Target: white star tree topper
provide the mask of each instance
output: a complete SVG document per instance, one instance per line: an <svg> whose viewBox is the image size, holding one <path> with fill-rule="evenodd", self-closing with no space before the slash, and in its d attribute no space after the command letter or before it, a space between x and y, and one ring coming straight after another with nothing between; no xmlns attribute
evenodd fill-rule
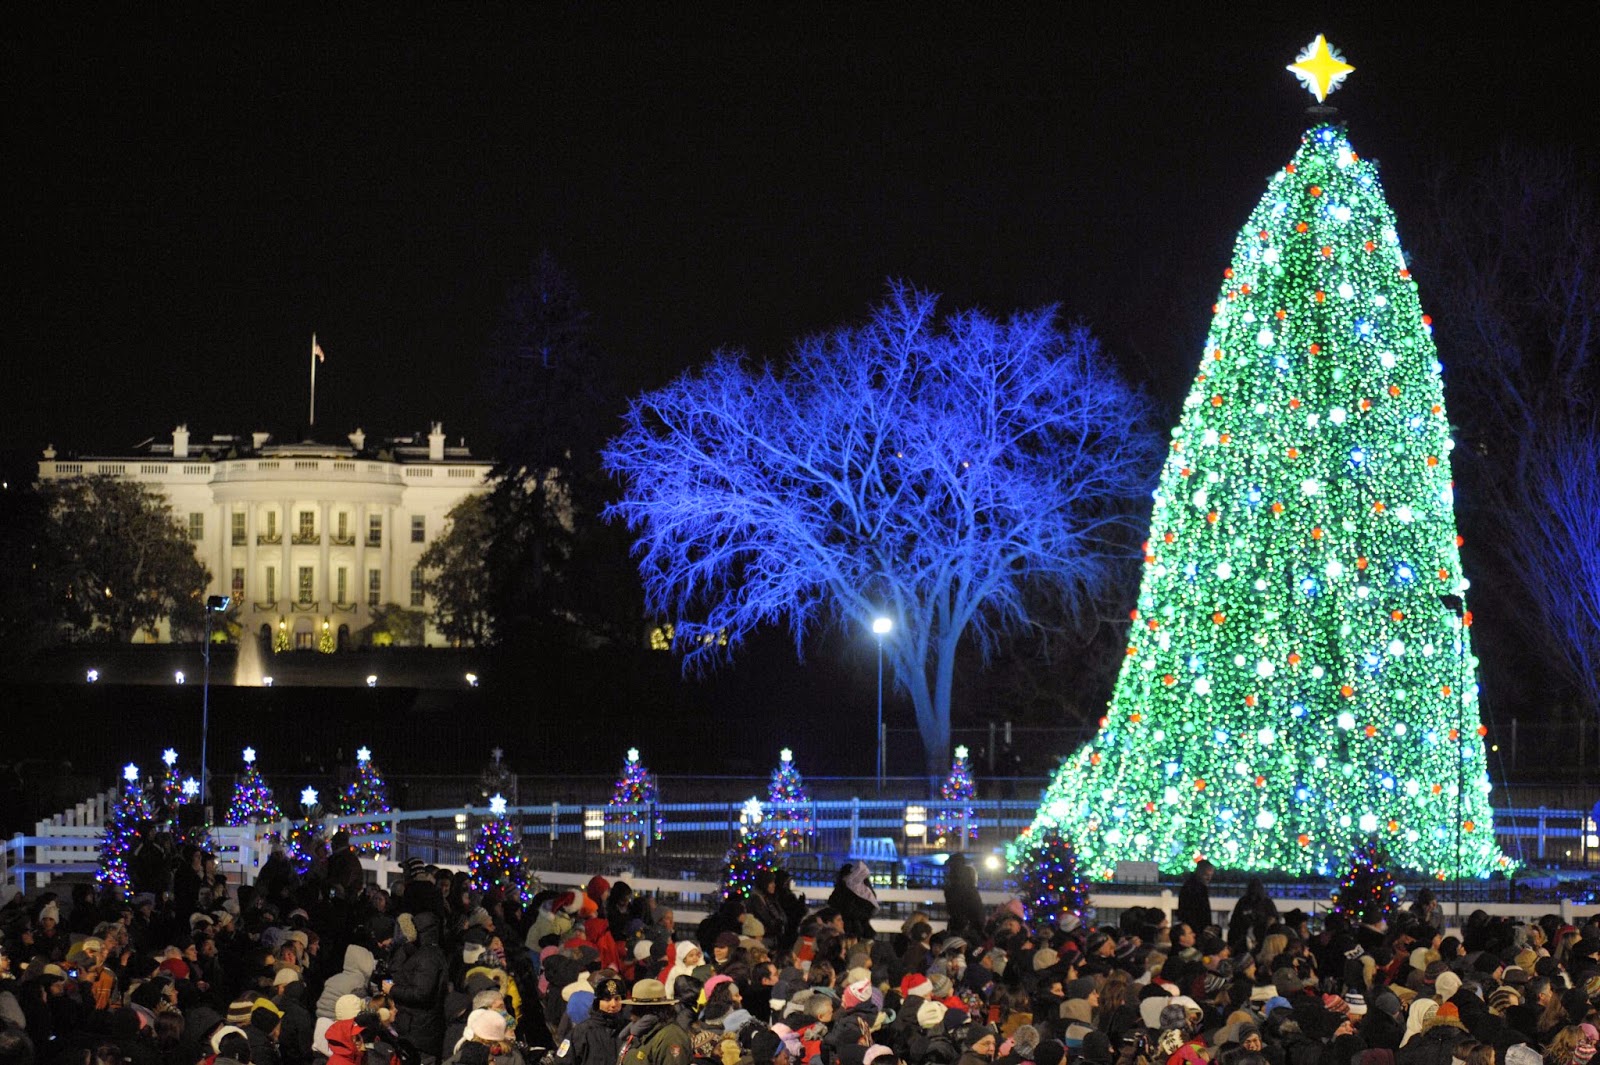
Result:
<svg viewBox="0 0 1600 1065"><path fill-rule="evenodd" d="M136 765L131 762L123 768L123 776L126 781L132 783L137 781L139 776L139 772Z"/></svg>
<svg viewBox="0 0 1600 1065"><path fill-rule="evenodd" d="M315 806L318 801L318 791L309 785L301 791L300 800L302 805L308 807Z"/></svg>
<svg viewBox="0 0 1600 1065"><path fill-rule="evenodd" d="M370 762L371 758L371 752L368 747L364 746L356 750L356 759L358 763L363 764Z"/></svg>
<svg viewBox="0 0 1600 1065"><path fill-rule="evenodd" d="M497 793L489 800L489 809L492 814L498 817L505 815L507 810L507 801L502 794Z"/></svg>
<svg viewBox="0 0 1600 1065"><path fill-rule="evenodd" d="M247 746L243 751L243 761L247 764L253 764L256 760L256 752L254 748Z"/></svg>
<svg viewBox="0 0 1600 1065"><path fill-rule="evenodd" d="M172 767L176 762L178 758L177 752L172 748L166 748L162 754L161 759L168 767Z"/></svg>

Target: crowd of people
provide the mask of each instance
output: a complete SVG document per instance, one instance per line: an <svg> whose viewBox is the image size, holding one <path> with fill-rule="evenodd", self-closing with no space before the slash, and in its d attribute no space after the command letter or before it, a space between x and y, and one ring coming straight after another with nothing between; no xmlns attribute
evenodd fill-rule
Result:
<svg viewBox="0 0 1600 1065"><path fill-rule="evenodd" d="M499 890L475 891L464 874L409 861L394 885L371 885L345 832L304 876L275 855L252 886L232 885L200 848L141 853L133 897L85 885L0 898L0 1065L847 1065L1588 1065L1595 1053L1600 992L1600 915L1574 927L1553 914L1528 924L1474 912L1454 931L1428 891L1390 918L1363 923L1279 910L1257 882L1222 921L1211 908L1204 862L1184 884L1176 914L1134 906L1102 926L1070 914L1047 925L1032 923L1020 901L985 906L972 867L956 856L947 868L947 922L920 912L887 920L864 862L845 865L821 905L810 903L782 871L760 875L751 898L729 900L688 928L654 898L597 875L580 890L542 890L526 901Z"/></svg>

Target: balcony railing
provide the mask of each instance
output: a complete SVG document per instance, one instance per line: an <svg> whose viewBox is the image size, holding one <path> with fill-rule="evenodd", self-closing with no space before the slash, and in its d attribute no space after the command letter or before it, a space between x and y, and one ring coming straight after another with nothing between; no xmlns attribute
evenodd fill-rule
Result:
<svg viewBox="0 0 1600 1065"><path fill-rule="evenodd" d="M355 546L355 538L353 534L342 536L335 533L330 535L329 540L331 546Z"/></svg>
<svg viewBox="0 0 1600 1065"><path fill-rule="evenodd" d="M281 533L263 533L257 535L257 545L278 545L282 543L282 538Z"/></svg>
<svg viewBox="0 0 1600 1065"><path fill-rule="evenodd" d="M297 533L292 538L292 544L297 545L318 545L321 541L320 535L316 533Z"/></svg>

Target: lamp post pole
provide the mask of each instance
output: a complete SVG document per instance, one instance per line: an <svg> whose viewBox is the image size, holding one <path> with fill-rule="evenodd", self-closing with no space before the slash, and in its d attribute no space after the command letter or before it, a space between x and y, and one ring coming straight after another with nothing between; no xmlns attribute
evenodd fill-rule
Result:
<svg viewBox="0 0 1600 1065"><path fill-rule="evenodd" d="M877 716L876 739L876 790L881 794L885 781L885 738L883 720L883 639L892 629L892 622L887 616L879 616L873 619L872 629L877 641Z"/></svg>
<svg viewBox="0 0 1600 1065"><path fill-rule="evenodd" d="M206 806L208 791L208 779L207 756L209 725L209 684L211 657L211 639L213 615L227 611L231 601L229 596L210 596L206 600L204 618L202 723L201 766L199 786L199 800L202 810Z"/></svg>

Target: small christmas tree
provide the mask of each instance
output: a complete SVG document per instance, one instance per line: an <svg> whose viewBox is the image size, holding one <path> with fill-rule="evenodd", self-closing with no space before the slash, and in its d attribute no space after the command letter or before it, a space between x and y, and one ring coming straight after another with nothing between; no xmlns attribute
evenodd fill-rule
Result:
<svg viewBox="0 0 1600 1065"><path fill-rule="evenodd" d="M1089 906L1089 889L1081 875L1076 851L1069 838L1053 825L1037 833L1024 832L1007 850L1012 886L1023 903L1028 919L1038 924L1054 926L1069 913L1082 921Z"/></svg>
<svg viewBox="0 0 1600 1065"><path fill-rule="evenodd" d="M654 779L640 761L637 748L629 748L622 773L617 781L605 815L605 837L619 850L630 851L658 840L661 833L661 820L653 809L657 797ZM645 806L653 808L647 811L637 811L622 809L629 806Z"/></svg>
<svg viewBox="0 0 1600 1065"><path fill-rule="evenodd" d="M343 816L359 816L391 813L387 786L368 748L364 746L356 751L356 776L342 791L339 802L339 813ZM348 826L353 846L360 853L368 855L387 853L388 845L371 841L371 837L382 835L385 826L379 821Z"/></svg>
<svg viewBox="0 0 1600 1065"><path fill-rule="evenodd" d="M1391 874L1386 853L1375 840L1369 840L1358 847L1351 857L1349 866L1332 898L1334 912L1345 916L1351 923L1376 925L1390 918L1397 909L1396 883Z"/></svg>
<svg viewBox="0 0 1600 1065"><path fill-rule="evenodd" d="M722 898L748 898L755 894L757 877L764 872L774 872L784 868L780 833L764 822L761 804L754 796L746 802L740 821L740 838L726 854L722 885Z"/></svg>
<svg viewBox="0 0 1600 1065"><path fill-rule="evenodd" d="M166 822L176 831L179 807L187 803L190 798L182 791L182 780L177 767L178 755L174 748L167 748L162 753L161 758L165 768L162 778L153 790L150 804L155 816Z"/></svg>
<svg viewBox="0 0 1600 1065"><path fill-rule="evenodd" d="M934 838L947 842L961 834L964 822L967 830L965 838L975 840L978 834L975 812L972 804L976 791L969 761L969 749L963 745L955 748L953 761L948 775L941 788L941 797L946 804L939 809L934 821Z"/></svg>
<svg viewBox="0 0 1600 1065"><path fill-rule="evenodd" d="M524 865L518 832L506 816L507 804L503 796L496 793L489 801L491 818L481 824L467 856L468 871L473 889L484 893L498 887L508 896L526 902L531 898L530 877Z"/></svg>
<svg viewBox="0 0 1600 1065"><path fill-rule="evenodd" d="M113 807L100 844L98 882L106 887L119 891L126 897L131 893L131 880L128 862L138 843L140 824L149 818L151 812L137 766L131 763L122 770L125 782L122 793Z"/></svg>
<svg viewBox="0 0 1600 1065"><path fill-rule="evenodd" d="M773 772L769 786L767 824L779 847L792 849L815 833L811 812L811 799L800 773L794 764L793 753L788 747L780 751L780 763Z"/></svg>
<svg viewBox="0 0 1600 1065"><path fill-rule="evenodd" d="M245 747L243 754L245 769L237 779L225 822L230 828L251 824L275 823L283 819L283 814L276 802L271 790L255 765L256 753L253 747Z"/></svg>
<svg viewBox="0 0 1600 1065"><path fill-rule="evenodd" d="M301 792L300 801L303 817L295 822L290 828L284 842L288 857L298 875L305 875L315 861L319 844L324 843L324 834L321 822L322 811L317 790L307 785Z"/></svg>

